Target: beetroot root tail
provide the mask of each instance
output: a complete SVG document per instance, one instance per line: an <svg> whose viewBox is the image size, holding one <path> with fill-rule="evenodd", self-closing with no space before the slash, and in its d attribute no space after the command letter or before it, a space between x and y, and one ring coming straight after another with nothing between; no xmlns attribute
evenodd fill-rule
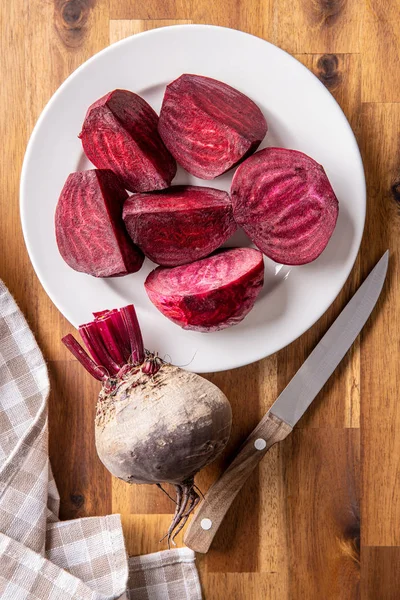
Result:
<svg viewBox="0 0 400 600"><path fill-rule="evenodd" d="M167 537L169 549L171 547L171 543L176 547L175 539L176 537L185 525L189 517L199 502L200 498L195 489L193 478L181 484L175 486L177 494L175 513L167 533L160 541L162 541Z"/></svg>

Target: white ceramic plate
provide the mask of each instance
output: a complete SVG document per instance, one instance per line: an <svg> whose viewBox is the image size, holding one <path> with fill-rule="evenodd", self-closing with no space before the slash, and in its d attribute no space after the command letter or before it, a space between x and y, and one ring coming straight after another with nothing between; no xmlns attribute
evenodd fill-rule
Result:
<svg viewBox="0 0 400 600"><path fill-rule="evenodd" d="M314 75L287 53L261 39L230 29L200 25L183 25L154 30L131 37L113 45L91 58L71 75L53 96L40 117L29 142L21 176L21 219L28 252L41 283L56 306L74 326L89 321L92 311L135 303L147 347L195 372L212 372L238 367L270 355L290 343L316 322L336 297L349 274L359 249L365 219L365 182L361 158L353 133L344 115L334 99ZM312 264L293 268L281 266L266 258L265 284L253 310L240 325L218 332L208 334L185 331L162 316L146 297L143 282L154 266L148 259L139 273L122 278L97 279L74 271L65 264L58 252L54 230L54 213L58 197L68 173L90 167L77 136L89 105L107 92L117 88L125 88L141 95L159 112L165 85L183 73L195 73L219 79L242 91L256 102L267 118L269 131L262 146L281 146L304 151L323 165L339 199L340 213L334 234L323 254ZM180 169L174 183L195 183L229 190L232 172L209 182L200 181ZM238 233L228 245L250 244L244 233Z"/></svg>

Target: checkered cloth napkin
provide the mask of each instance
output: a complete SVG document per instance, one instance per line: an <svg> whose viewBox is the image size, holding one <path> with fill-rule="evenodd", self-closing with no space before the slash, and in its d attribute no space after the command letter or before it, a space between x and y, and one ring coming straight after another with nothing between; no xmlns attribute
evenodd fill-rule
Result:
<svg viewBox="0 0 400 600"><path fill-rule="evenodd" d="M48 433L47 402L49 383L45 362L27 323L4 284L0 281L0 597L4 600L109 600L117 598L139 600L201 600L200 584L194 562L194 553L188 549L171 550L139 557L127 558L119 515L78 519L64 522L58 520L59 498L48 457Z"/></svg>

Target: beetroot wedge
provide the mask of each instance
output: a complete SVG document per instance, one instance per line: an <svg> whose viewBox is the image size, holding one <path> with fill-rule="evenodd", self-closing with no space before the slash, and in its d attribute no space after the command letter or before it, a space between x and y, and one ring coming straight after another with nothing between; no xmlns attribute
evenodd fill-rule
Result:
<svg viewBox="0 0 400 600"><path fill-rule="evenodd" d="M179 163L190 173L202 179L212 179L224 173L256 150L267 132L267 123L261 111L255 103L239 91L224 83L207 77L189 74L184 74L167 86L162 106L158 127L161 136L166 146Z"/></svg>
<svg viewBox="0 0 400 600"><path fill-rule="evenodd" d="M276 262L289 265L301 265L315 260L325 248L334 230L338 215L338 201L322 166L306 155L297 151L279 148L268 148L258 152L244 162L237 170L232 181L231 194L235 220L243 229L261 251Z"/></svg>
<svg viewBox="0 0 400 600"><path fill-rule="evenodd" d="M249 248L235 248L218 252L212 256L187 265L171 268L158 267L150 273L145 282L146 291L153 304L168 318L185 329L203 332L217 331L239 323L251 310L262 287L264 278L264 267L262 254L257 250Z"/></svg>
<svg viewBox="0 0 400 600"><path fill-rule="evenodd" d="M110 169L120 177L126 189L135 192L142 192L163 189L169 186L176 172L176 165L175 161L166 148L157 131L158 116L148 103L141 97L129 91L123 90L116 90L101 98L89 107L80 136L86 155L97 168Z"/></svg>
<svg viewBox="0 0 400 600"><path fill-rule="evenodd" d="M146 256L159 265L168 266L176 266L195 261L213 252L233 234L237 227L233 218L232 208L229 196L226 192L212 188L192 186L174 186L165 191L133 195L124 204L123 217L127 230L133 242L139 246Z"/></svg>
<svg viewBox="0 0 400 600"><path fill-rule="evenodd" d="M55 219L56 238L60 254L71 268L98 277L120 276L138 271L142 265L144 257L140 250L134 245L126 232L122 218L123 203L128 196L117 176L110 170L91 170L70 174L63 188L56 208Z"/></svg>

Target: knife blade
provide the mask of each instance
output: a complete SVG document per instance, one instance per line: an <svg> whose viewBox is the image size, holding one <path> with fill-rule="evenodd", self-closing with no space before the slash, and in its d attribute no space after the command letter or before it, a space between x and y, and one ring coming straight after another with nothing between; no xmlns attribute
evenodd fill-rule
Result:
<svg viewBox="0 0 400 600"><path fill-rule="evenodd" d="M191 522L184 537L184 543L190 548L201 553L207 552L218 529L236 496L251 473L269 449L276 443L286 438L343 358L364 326L380 295L387 272L389 251L386 251L365 280L303 364L253 431L248 437L234 459L223 474L211 487L205 496Z"/></svg>

